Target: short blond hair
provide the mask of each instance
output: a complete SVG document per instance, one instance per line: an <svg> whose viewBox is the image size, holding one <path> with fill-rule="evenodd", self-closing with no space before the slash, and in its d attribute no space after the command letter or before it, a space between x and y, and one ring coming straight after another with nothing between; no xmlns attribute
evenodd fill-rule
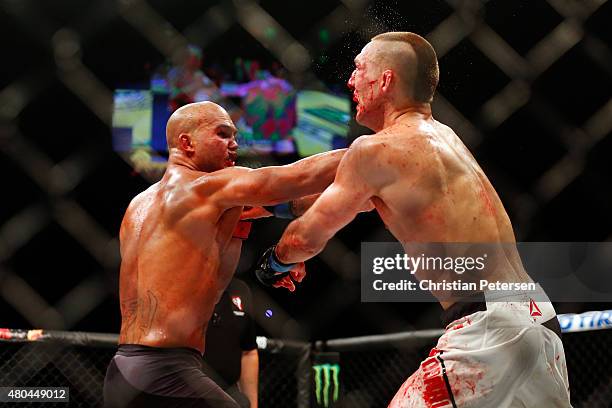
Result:
<svg viewBox="0 0 612 408"><path fill-rule="evenodd" d="M417 34L410 32L387 32L374 36L370 41L383 41L404 43L410 45L416 56L416 66L415 75L413 83L412 96L417 102L426 103L430 103L432 100L439 81L439 70L437 58L435 51L429 42L425 39Z"/></svg>

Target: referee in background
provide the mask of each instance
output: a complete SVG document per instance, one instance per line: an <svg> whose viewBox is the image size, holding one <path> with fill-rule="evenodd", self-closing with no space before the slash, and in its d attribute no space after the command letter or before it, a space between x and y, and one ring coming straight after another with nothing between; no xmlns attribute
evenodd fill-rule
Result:
<svg viewBox="0 0 612 408"><path fill-rule="evenodd" d="M259 362L255 330L255 323L252 316L252 306L251 293L247 285L241 280L233 279L217 304L207 330L203 367L206 374L210 377L243 408L258 408L258 380Z"/></svg>

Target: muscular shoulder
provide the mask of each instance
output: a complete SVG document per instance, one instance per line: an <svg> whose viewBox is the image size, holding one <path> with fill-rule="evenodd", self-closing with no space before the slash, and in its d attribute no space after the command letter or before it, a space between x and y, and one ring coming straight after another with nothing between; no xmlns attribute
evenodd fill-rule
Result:
<svg viewBox="0 0 612 408"><path fill-rule="evenodd" d="M205 173L193 178L186 183L182 183L183 192L192 194L194 199L204 201L208 204L215 205L227 190L232 186L242 183L246 183L249 179L248 174L254 170L249 168L236 166L219 170L209 173Z"/></svg>
<svg viewBox="0 0 612 408"><path fill-rule="evenodd" d="M382 146L379 140L376 140L376 135L363 135L354 140L349 148L345 158L349 157L351 161L356 162L361 162L366 161L375 157Z"/></svg>
<svg viewBox="0 0 612 408"><path fill-rule="evenodd" d="M216 198L219 192L226 188L229 183L240 178L244 173L252 169L240 167L232 167L209 173L189 172L177 172L169 177L167 181L163 186L163 205L170 209L188 210L190 208L195 207L200 208L208 206L216 206Z"/></svg>
<svg viewBox="0 0 612 408"><path fill-rule="evenodd" d="M227 168L210 173L207 173L195 179L191 182L190 187L200 193L210 196L226 187L228 183L235 180L253 170L252 169L238 166Z"/></svg>
<svg viewBox="0 0 612 408"><path fill-rule="evenodd" d="M376 142L375 135L362 135L354 140L351 144L348 151L354 151L359 150L361 151L370 149L375 146L376 146Z"/></svg>
<svg viewBox="0 0 612 408"><path fill-rule="evenodd" d="M146 200L148 196L149 196L158 188L159 184L159 182L150 186L145 190L141 192L132 198L128 207L129 208L135 208L139 206L139 204Z"/></svg>
<svg viewBox="0 0 612 408"><path fill-rule="evenodd" d="M386 132L373 135L363 136L355 140L349 151L353 150L353 155L357 166L367 171L378 165L378 170L382 171L390 165L398 165L397 160L401 161L401 167L403 167L418 162L420 157L428 153L431 149L431 145L427 134L415 129L408 132Z"/></svg>
<svg viewBox="0 0 612 408"><path fill-rule="evenodd" d="M128 235L132 231L138 232L142 226L143 221L147 216L149 208L151 208L154 201L155 192L158 186L158 182L134 197L129 204L126 210L120 229L120 238L122 242Z"/></svg>
<svg viewBox="0 0 612 408"><path fill-rule="evenodd" d="M353 149L357 151L362 155L371 156L377 156L395 148L418 147L424 143L430 133L425 129L408 128L404 129L394 129L388 130L372 135L365 135L358 138L354 141L349 150Z"/></svg>
<svg viewBox="0 0 612 408"><path fill-rule="evenodd" d="M131 218L136 217L147 207L150 206L150 203L152 200L159 183L156 183L140 193L135 196L130 202L126 210L124 221L129 221Z"/></svg>
<svg viewBox="0 0 612 408"><path fill-rule="evenodd" d="M342 160L337 172L336 179L344 182L348 185L353 186L361 182L366 184L370 188L375 190L391 182L393 170L385 164L390 156L390 144L385 138L378 134L375 135L368 135L357 138L351 145L347 153Z"/></svg>

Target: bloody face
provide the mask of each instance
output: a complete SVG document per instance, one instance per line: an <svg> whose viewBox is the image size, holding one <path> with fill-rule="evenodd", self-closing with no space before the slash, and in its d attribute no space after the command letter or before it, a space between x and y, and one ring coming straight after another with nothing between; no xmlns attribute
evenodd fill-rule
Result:
<svg viewBox="0 0 612 408"><path fill-rule="evenodd" d="M373 123L376 115L380 114L380 107L378 77L378 70L375 61L371 57L372 51L370 42L355 59L355 68L351 75L347 85L353 92L353 99L357 104L356 121L365 126Z"/></svg>

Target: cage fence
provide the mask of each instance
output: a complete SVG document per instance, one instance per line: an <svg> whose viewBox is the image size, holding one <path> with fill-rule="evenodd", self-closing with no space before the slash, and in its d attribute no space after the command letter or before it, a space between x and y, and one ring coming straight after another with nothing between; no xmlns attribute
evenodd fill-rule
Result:
<svg viewBox="0 0 612 408"><path fill-rule="evenodd" d="M400 386L434 347L443 330L423 330L382 335L327 340L310 343L257 337L260 359L259 406L276 408L339 407L376 408L387 406ZM2 365L0 371L0 387L69 387L70 407L101 407L103 403L102 390L106 369L116 349L116 335L95 333L27 331L4 329L0 349ZM612 342L612 311L583 313L590 319L588 324L563 324L563 339L569 376L572 403L575 408L609 408L612 403L612 372L608 369L612 361L612 353L609 346ZM19 402L13 406L40 406L35 403ZM560 322L564 320L578 315L559 315ZM44 406L65 406L64 403L49 403Z"/></svg>

